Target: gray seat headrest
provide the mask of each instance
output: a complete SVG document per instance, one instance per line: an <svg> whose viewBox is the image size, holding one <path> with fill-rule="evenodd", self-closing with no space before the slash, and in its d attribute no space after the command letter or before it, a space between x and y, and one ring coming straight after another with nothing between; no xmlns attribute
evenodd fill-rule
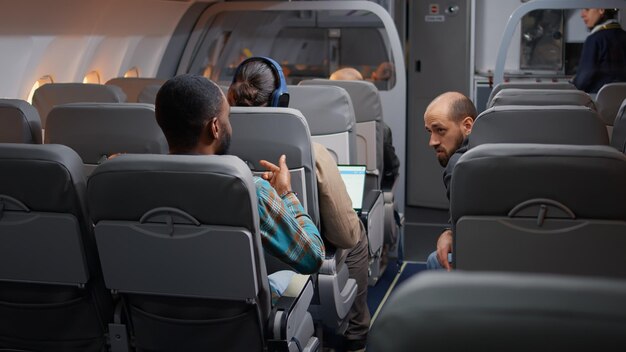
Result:
<svg viewBox="0 0 626 352"><path fill-rule="evenodd" d="M604 85L598 92L596 96L596 104L601 118L602 118L606 125L613 125L621 103L626 97L626 82L621 82L619 83L612 83Z"/></svg>
<svg viewBox="0 0 626 352"><path fill-rule="evenodd" d="M139 94L137 100L139 103L154 104L156 100L156 96L161 87L161 85L148 85L143 88L143 89Z"/></svg>
<svg viewBox="0 0 626 352"><path fill-rule="evenodd" d="M404 282L391 297L370 331L368 350L374 352L387 351L404 352L415 351L415 345L430 351L494 351L504 349L514 351L542 350L546 349L558 351L589 350L617 351L626 341L622 332L626 329L626 310L622 304L626 291L626 282L619 280L540 274L470 272L452 272L431 271L421 273ZM546 340L550 339L550 347L544 349Z"/></svg>
<svg viewBox="0 0 626 352"><path fill-rule="evenodd" d="M595 110L595 105L593 100L587 93L578 90L558 89L504 89L497 93L487 107L488 108L506 105L532 105L536 106L555 105L568 105L583 106L591 108Z"/></svg>
<svg viewBox="0 0 626 352"><path fill-rule="evenodd" d="M608 135L605 125L599 118L596 112L586 107L578 106L496 106L485 111L477 117L469 137L469 148L488 143L534 143L557 144L599 145L608 145Z"/></svg>
<svg viewBox="0 0 626 352"><path fill-rule="evenodd" d="M355 112L356 122L383 121L383 115L382 106L378 90L373 83L366 81L332 80L324 79L315 79L311 80L304 80L298 83L300 86L305 85L309 86L312 85L337 86L343 88L349 93Z"/></svg>
<svg viewBox="0 0 626 352"><path fill-rule="evenodd" d="M106 156L118 153L144 153L165 154L169 151L166 139L156 121L153 105L132 103L75 103L56 106L50 113L48 125L45 136L46 143L55 143L67 145L76 151L86 164L96 164Z"/></svg>
<svg viewBox="0 0 626 352"><path fill-rule="evenodd" d="M16 99L0 99L0 143L20 143L41 144L42 140L41 121L38 113L36 109L25 101Z"/></svg>
<svg viewBox="0 0 626 352"><path fill-rule="evenodd" d="M505 215L519 204L530 199L547 198L561 203L570 208L577 218L584 218L614 220L626 220L626 207L623 202L626 197L626 156L609 146L548 145L544 144L485 144L469 150L459 160L454 169L451 184L451 213L453 224L463 215Z"/></svg>
<svg viewBox="0 0 626 352"><path fill-rule="evenodd" d="M623 153L626 152L626 100L625 98L620 107L615 120L612 135L611 141L611 145Z"/></svg>
<svg viewBox="0 0 626 352"><path fill-rule="evenodd" d="M259 221L257 209L256 190L251 172L244 162L235 156L201 155L153 155L125 154L107 161L98 166L90 176L87 193L91 216L95 223L102 219L135 221L154 208L167 207L181 209L188 213L201 223L206 224L230 226L242 226L255 233Z"/></svg>
<svg viewBox="0 0 626 352"><path fill-rule="evenodd" d="M38 110L42 123L43 129L47 128L46 124L47 116L54 106L69 103L87 102L110 103L118 103L126 101L126 95L120 87L109 85L74 83L50 83L42 86L37 89L33 96L33 106Z"/></svg>
<svg viewBox="0 0 626 352"><path fill-rule="evenodd" d="M112 85L120 87L123 90L127 97L126 102L138 102L139 95L144 88L149 85L156 85L160 86L166 81L165 79L151 78L127 77L119 77L111 79L104 84L108 85Z"/></svg>
<svg viewBox="0 0 626 352"><path fill-rule="evenodd" d="M504 82L495 86L492 90L489 96L487 103L489 105L495 95L504 89L553 89L563 89L576 90L576 87L572 83L566 82Z"/></svg>
<svg viewBox="0 0 626 352"><path fill-rule="evenodd" d="M307 120L311 134L315 136L339 133L355 130L355 125L356 121L354 109L349 95L345 89L335 86L289 86L290 102L289 107L300 110Z"/></svg>
<svg viewBox="0 0 626 352"><path fill-rule="evenodd" d="M73 150L65 146L48 144L48 145L1 143L0 149L0 195L6 195L17 199L24 203L29 209L39 211L61 213L66 212L87 215L83 213L84 195L86 181L81 160Z"/></svg>

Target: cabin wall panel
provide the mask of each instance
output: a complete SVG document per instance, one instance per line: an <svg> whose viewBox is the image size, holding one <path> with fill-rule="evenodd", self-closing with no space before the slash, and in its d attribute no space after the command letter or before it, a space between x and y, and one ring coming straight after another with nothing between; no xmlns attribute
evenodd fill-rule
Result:
<svg viewBox="0 0 626 352"><path fill-rule="evenodd" d="M84 74L96 69L100 74L102 83L111 78L120 76L133 66L138 66L142 77L155 76L160 62L174 30L180 19L191 5L190 2L143 0L86 0L82 1L68 0L17 0L3 2L3 9L0 13L0 52L0 96L12 98L26 99L34 82L44 75L52 75L56 82L82 82Z"/></svg>

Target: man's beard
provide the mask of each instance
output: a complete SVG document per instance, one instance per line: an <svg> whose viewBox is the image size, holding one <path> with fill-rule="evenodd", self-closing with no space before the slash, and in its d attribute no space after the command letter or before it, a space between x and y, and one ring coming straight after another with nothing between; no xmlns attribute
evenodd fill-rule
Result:
<svg viewBox="0 0 626 352"><path fill-rule="evenodd" d="M220 139L218 148L216 154L219 155L224 155L228 154L229 149L231 141L231 134L226 132L227 133L224 133L222 138Z"/></svg>
<svg viewBox="0 0 626 352"><path fill-rule="evenodd" d="M439 155L438 153L437 158L439 162L442 167L446 167L448 163L451 156L460 148L464 141L464 139L463 134L459 135L456 141L454 148L449 151L450 152L447 151L442 147L439 146L434 150L438 152L440 151L444 153L440 154Z"/></svg>

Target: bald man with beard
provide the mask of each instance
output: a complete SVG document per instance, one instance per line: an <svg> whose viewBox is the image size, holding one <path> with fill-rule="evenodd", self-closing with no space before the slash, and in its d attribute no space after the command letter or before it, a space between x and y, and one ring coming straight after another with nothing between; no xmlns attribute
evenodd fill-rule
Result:
<svg viewBox="0 0 626 352"><path fill-rule="evenodd" d="M429 146L433 147L440 165L445 168L443 174L443 181L446 188L446 195L450 200L450 183L454 167L463 153L467 151L467 141L477 114L475 106L470 99L458 92L446 92L437 97L430 103L425 112L424 119L426 131L430 134ZM451 228L447 228L439 237L437 244L437 250L428 257L427 264L427 269L442 269L451 270L450 262L447 256L452 252L453 236Z"/></svg>

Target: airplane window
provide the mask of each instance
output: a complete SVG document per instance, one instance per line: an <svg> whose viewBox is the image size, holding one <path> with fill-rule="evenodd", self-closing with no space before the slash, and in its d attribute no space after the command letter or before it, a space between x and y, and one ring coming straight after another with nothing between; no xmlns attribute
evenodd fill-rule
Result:
<svg viewBox="0 0 626 352"><path fill-rule="evenodd" d="M138 67L135 66L135 67L130 68L129 70L125 72L123 76L124 78L128 78L130 77L135 78L140 76L140 72Z"/></svg>
<svg viewBox="0 0 626 352"><path fill-rule="evenodd" d="M99 84L101 83L100 79L100 75L97 70L96 72L95 70L88 73L84 76L83 83Z"/></svg>
<svg viewBox="0 0 626 352"><path fill-rule="evenodd" d="M34 93L38 88L46 84L50 83L54 83L54 81L51 75L44 75L34 83L32 88L27 99L28 103L32 104L32 101Z"/></svg>

